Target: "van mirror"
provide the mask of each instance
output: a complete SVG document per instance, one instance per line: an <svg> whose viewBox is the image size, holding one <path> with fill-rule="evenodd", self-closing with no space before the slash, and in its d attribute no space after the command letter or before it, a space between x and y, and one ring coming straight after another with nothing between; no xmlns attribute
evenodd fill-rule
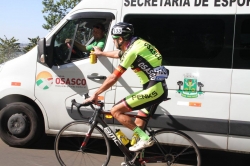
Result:
<svg viewBox="0 0 250 166"><path fill-rule="evenodd" d="M43 38L39 40L38 45L38 61L39 61L44 64L45 62L45 58L46 54L45 56L46 52L46 40L47 39Z"/></svg>

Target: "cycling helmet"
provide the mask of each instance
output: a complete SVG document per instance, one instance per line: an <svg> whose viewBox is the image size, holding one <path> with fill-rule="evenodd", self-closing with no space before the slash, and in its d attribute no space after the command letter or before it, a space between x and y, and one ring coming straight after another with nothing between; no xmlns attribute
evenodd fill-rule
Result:
<svg viewBox="0 0 250 166"><path fill-rule="evenodd" d="M132 36L134 34L134 30L133 25L125 22L121 22L117 23L117 24L113 26L111 33L113 38L116 38L123 37L124 40L129 40Z"/></svg>

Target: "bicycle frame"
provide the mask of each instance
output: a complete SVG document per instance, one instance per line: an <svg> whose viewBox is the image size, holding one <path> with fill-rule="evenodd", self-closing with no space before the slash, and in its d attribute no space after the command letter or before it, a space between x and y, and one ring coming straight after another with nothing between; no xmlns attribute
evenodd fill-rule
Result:
<svg viewBox="0 0 250 166"><path fill-rule="evenodd" d="M196 154L197 164L201 165L200 164L200 157L199 150L197 146L193 140L186 134L179 131L175 131L163 129L156 131L147 126L149 121L151 117L154 113L154 108L158 106L158 104L149 107L150 111L151 110L147 117L137 115L131 112L124 113L128 116L132 118L138 118L142 119L145 123L143 130L148 132L154 141L156 147L160 152L155 156L148 155L144 157L144 149L137 152L132 152L124 145L122 143L118 138L115 133L108 125L103 119L103 115L111 115L111 112L103 110L104 104L103 102L99 102L99 107L97 108L94 107L92 102L82 104L78 103L74 100L72 100L72 109L74 104L77 108L77 110L80 116L84 119L88 119L89 124L89 128L83 141L81 147L82 152L84 152L86 146L95 128L97 127L101 130L103 130L105 135L112 139L116 145L125 156L125 161L129 166L140 165L146 163L166 163L170 165L175 162L176 157L178 157L191 147L191 152L185 154ZM169 132L179 136L190 143L190 145L186 147L179 152L177 151L169 153L169 150L165 149L157 139L156 135L163 133ZM92 116L85 118L80 111L80 106L91 106L93 110ZM99 127L101 125L103 129ZM172 151L172 148L169 149ZM179 154L176 156L174 155Z"/></svg>
<svg viewBox="0 0 250 166"><path fill-rule="evenodd" d="M72 109L74 104L75 105L80 116L84 119L87 119L81 114L80 109L80 107L90 105L94 111L93 115L89 118L90 127L83 142L81 146L81 150L84 150L85 146L90 138L93 131L95 127L99 124L103 127L105 134L109 136L123 153L126 158L131 165L136 164L141 164L135 162L144 162L142 161L136 161L137 156L142 152L140 151L136 152L132 152L128 150L128 148L124 145L122 143L118 138L111 128L108 125L102 118L101 115L111 115L111 112L103 111L104 104L100 102L100 107L98 108L94 108L92 104L87 104L89 103L84 104L80 104L78 103L74 100L72 100ZM144 129L143 130L148 132L153 138L158 147L162 154L162 157L165 158L164 156L165 152L164 152L156 138L154 136L154 130L147 128L147 125L150 118L153 113L153 112L150 111L149 115L146 117L140 116L129 112L125 114L127 115L127 116L135 118L139 118L145 121ZM153 109L154 106L151 106L150 109ZM150 158L146 160L150 161Z"/></svg>
<svg viewBox="0 0 250 166"><path fill-rule="evenodd" d="M147 149L143 149L137 152L132 152L128 150L127 146L123 145L115 133L108 125L103 118L103 115L111 115L111 112L105 111L103 110L104 104L103 102L99 102L99 107L95 108L92 102L82 104L78 103L74 100L72 100L72 109L74 104L77 108L77 110L80 116L84 119L88 119L88 121L83 120L79 121L79 124L88 124L89 127L87 133L84 133L85 137L83 141L80 145L80 152L79 149L79 145L76 144L76 153L85 153L85 149L88 154L89 147L87 146L93 133L94 129L96 129L102 134L105 139L107 148L107 154L106 163L110 162L109 161L110 153L110 146L107 140L111 138L118 147L125 157L125 161L127 165L131 166L138 165L144 165L147 163L165 163L168 165L181 161L187 161L188 163L200 166L201 160L199 150L197 146L193 140L186 134L180 131L163 129L157 130L152 129L149 127L147 125L154 110L153 107L157 107L157 105L152 106L149 114L146 118L130 112L124 114L134 118L139 118L145 121L144 130L147 131L154 141L155 146L151 148ZM64 127L58 134L56 138L55 144L56 154L59 162L65 165L61 157L61 150L59 150L59 141L61 137L66 130L73 125L78 124L78 122L71 122ZM173 138L177 140L177 146L179 139L183 139L185 143L181 146L166 148L169 146L161 143L162 140L168 139L165 134L170 134L170 143L176 144L172 142ZM93 110L92 116L84 117L80 110L80 106L91 106ZM190 162L190 158L185 158L186 155L190 155L194 160Z"/></svg>
<svg viewBox="0 0 250 166"><path fill-rule="evenodd" d="M86 137L81 148L82 150L84 149L84 145L87 144L88 141L91 136L92 133L95 127L99 124L103 127L103 131L104 130L106 135L110 136L110 137L127 158L128 159L130 163L128 164L132 164L134 163L136 158L140 152L136 152L136 155L135 155L129 151L127 147L124 145L122 143L118 138L114 132L113 131L102 118L100 115L104 114L105 115L111 115L111 113L110 112L106 112L104 113L100 107L97 111L96 109L91 119L89 119L90 124L91 124L89 129L86 135L88 136ZM136 115L129 115L128 113L128 116L133 117L139 118L143 118L147 119L144 117L140 117Z"/></svg>

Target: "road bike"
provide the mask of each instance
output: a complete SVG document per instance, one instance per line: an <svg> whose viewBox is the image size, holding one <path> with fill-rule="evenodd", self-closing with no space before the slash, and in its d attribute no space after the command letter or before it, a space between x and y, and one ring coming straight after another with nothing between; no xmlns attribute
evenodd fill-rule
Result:
<svg viewBox="0 0 250 166"><path fill-rule="evenodd" d="M113 165L110 161L111 150L109 141L113 141L118 147L124 155L124 159L123 166L132 166L165 165L169 166L180 165L182 164L200 166L201 164L201 156L198 148L195 142L188 135L181 131L165 129L153 129L147 126L151 116L145 117L139 116L132 112L126 114L133 118L140 118L146 122L145 131L154 139L154 145L136 152L129 151L127 146L123 145L114 132L105 121L103 117L106 116L111 116L110 111L105 111L103 102L99 101L98 106L94 106L93 103L82 103L84 104L77 103L73 98L72 102L71 111L75 111L75 106L79 115L83 120L76 120L65 125L56 136L54 146L57 159L62 166L86 166L90 165L97 166L102 166ZM87 110L84 106L91 106L92 116L84 116L81 112L82 109ZM85 98L90 97L86 93Z"/></svg>

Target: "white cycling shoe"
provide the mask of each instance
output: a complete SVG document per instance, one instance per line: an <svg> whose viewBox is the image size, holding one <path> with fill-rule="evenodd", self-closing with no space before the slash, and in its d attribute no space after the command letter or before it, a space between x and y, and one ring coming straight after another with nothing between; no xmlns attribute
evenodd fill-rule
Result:
<svg viewBox="0 0 250 166"><path fill-rule="evenodd" d="M149 139L145 141L145 140L140 139L139 142L138 142L134 145L130 147L129 146L129 150L135 152L148 147L152 146L154 144L154 140L150 137Z"/></svg>

